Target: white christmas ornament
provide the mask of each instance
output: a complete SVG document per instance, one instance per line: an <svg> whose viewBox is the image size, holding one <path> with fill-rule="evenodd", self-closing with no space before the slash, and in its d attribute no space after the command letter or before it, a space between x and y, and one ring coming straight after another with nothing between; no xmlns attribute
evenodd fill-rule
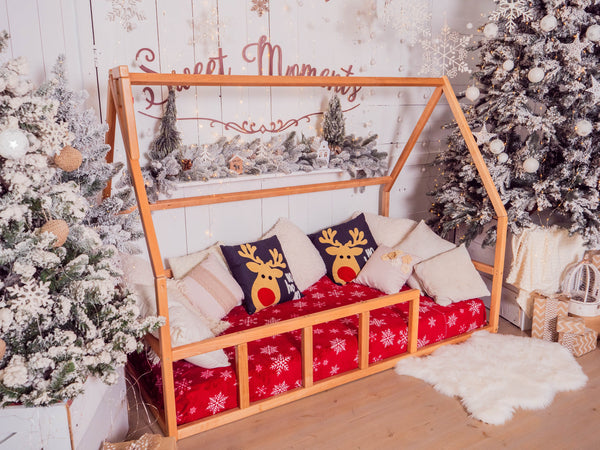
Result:
<svg viewBox="0 0 600 450"><path fill-rule="evenodd" d="M474 101L478 98L480 94L480 90L475 86L470 86L466 89L465 94L466 98L472 101Z"/></svg>
<svg viewBox="0 0 600 450"><path fill-rule="evenodd" d="M594 42L600 41L600 25L596 24L595 24L587 28L586 34L586 38Z"/></svg>
<svg viewBox="0 0 600 450"><path fill-rule="evenodd" d="M490 142L489 146L490 150L493 154L499 154L503 152L504 148L504 142L499 139L495 139Z"/></svg>
<svg viewBox="0 0 600 450"><path fill-rule="evenodd" d="M523 167L524 171L530 173L534 173L538 170L539 166L539 162L534 158L532 157L528 157L523 163Z"/></svg>
<svg viewBox="0 0 600 450"><path fill-rule="evenodd" d="M0 156L9 159L17 159L25 155L29 147L29 143L25 133L18 129L12 129L12 128L3 131L0 135Z"/></svg>
<svg viewBox="0 0 600 450"><path fill-rule="evenodd" d="M547 32L551 31L555 29L558 23L556 17L550 14L548 14L541 19L540 23L540 27L543 31Z"/></svg>
<svg viewBox="0 0 600 450"><path fill-rule="evenodd" d="M504 70L508 72L512 70L514 67L514 61L509 59L504 62L502 66Z"/></svg>
<svg viewBox="0 0 600 450"><path fill-rule="evenodd" d="M593 127L592 123L587 120L583 119L580 120L575 123L575 130L577 134L578 135L584 137L588 135L592 132Z"/></svg>
<svg viewBox="0 0 600 450"><path fill-rule="evenodd" d="M498 32L498 28L497 24L493 23L490 23L486 24L483 30L484 35L488 38L495 38Z"/></svg>
<svg viewBox="0 0 600 450"><path fill-rule="evenodd" d="M508 158L508 155L505 153L503 152L499 154L497 158L498 162L503 163L507 162Z"/></svg>
<svg viewBox="0 0 600 450"><path fill-rule="evenodd" d="M536 67L537 68L532 68L528 73L528 77L529 81L533 83L537 83L543 80L545 74L542 68Z"/></svg>

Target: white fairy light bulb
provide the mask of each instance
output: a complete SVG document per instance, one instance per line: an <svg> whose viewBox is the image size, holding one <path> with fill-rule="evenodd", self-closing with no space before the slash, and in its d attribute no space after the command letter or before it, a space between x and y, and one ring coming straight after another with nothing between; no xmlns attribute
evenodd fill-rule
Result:
<svg viewBox="0 0 600 450"><path fill-rule="evenodd" d="M480 90L475 86L470 86L466 89L465 94L466 98L472 101L474 101L478 98L480 94Z"/></svg>
<svg viewBox="0 0 600 450"><path fill-rule="evenodd" d="M536 67L531 69L528 73L528 77L529 81L533 83L537 83L543 80L545 74L543 70L544 69L538 68L540 67Z"/></svg>
<svg viewBox="0 0 600 450"><path fill-rule="evenodd" d="M505 145L503 141L499 139L493 139L489 144L490 151L494 154L498 154L502 153L504 149L504 145Z"/></svg>
<svg viewBox="0 0 600 450"><path fill-rule="evenodd" d="M540 23L540 27L543 31L547 32L551 31L555 29L558 23L556 17L551 14L548 14L541 19Z"/></svg>
<svg viewBox="0 0 600 450"><path fill-rule="evenodd" d="M523 170L528 173L534 173L538 170L539 166L539 161L532 157L528 157L523 163Z"/></svg>
<svg viewBox="0 0 600 450"><path fill-rule="evenodd" d="M499 163L503 163L507 162L508 158L508 157L507 153L503 152L497 156L497 159Z"/></svg>
<svg viewBox="0 0 600 450"><path fill-rule="evenodd" d="M600 41L600 25L596 24L589 26L586 32L586 38L594 42Z"/></svg>
<svg viewBox="0 0 600 450"><path fill-rule="evenodd" d="M486 24L483 30L484 35L488 38L495 38L498 32L498 28L497 24L492 22L493 23L490 23Z"/></svg>
<svg viewBox="0 0 600 450"><path fill-rule="evenodd" d="M29 147L29 142L26 135L19 129L10 128L0 133L0 156L1 156L7 159L16 159L20 158L26 154Z"/></svg>
<svg viewBox="0 0 600 450"><path fill-rule="evenodd" d="M575 128L576 134L582 137L584 137L588 135L592 132L593 126L591 122L585 119L580 119L582 120L578 120L575 124Z"/></svg>
<svg viewBox="0 0 600 450"><path fill-rule="evenodd" d="M502 66L504 70L508 72L511 71L514 67L514 61L509 59L505 61L504 62Z"/></svg>

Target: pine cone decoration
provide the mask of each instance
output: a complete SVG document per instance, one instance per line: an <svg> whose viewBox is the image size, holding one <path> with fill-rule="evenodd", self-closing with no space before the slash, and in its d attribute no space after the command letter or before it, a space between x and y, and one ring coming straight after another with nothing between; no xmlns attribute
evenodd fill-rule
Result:
<svg viewBox="0 0 600 450"><path fill-rule="evenodd" d="M60 152L55 155L54 160L55 164L61 169L67 172L71 172L78 169L82 163L82 155L80 151L76 149L71 146L67 145Z"/></svg>
<svg viewBox="0 0 600 450"><path fill-rule="evenodd" d="M52 220L45 223L40 229L41 232L48 232L56 236L56 240L52 247L56 248L62 246L66 241L69 233L69 229L68 225L65 221L60 219Z"/></svg>

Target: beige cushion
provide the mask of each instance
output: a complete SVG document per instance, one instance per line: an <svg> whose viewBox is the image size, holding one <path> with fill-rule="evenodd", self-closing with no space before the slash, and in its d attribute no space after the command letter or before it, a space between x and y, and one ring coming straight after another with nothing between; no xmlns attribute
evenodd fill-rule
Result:
<svg viewBox="0 0 600 450"><path fill-rule="evenodd" d="M203 250L186 255L168 258L168 264L172 271L174 279L175 278L181 279L192 269L206 258L210 254L214 254L222 265L228 270L228 267L221 252L220 246L223 242L218 242Z"/></svg>
<svg viewBox="0 0 600 450"><path fill-rule="evenodd" d="M472 262L469 254L464 244L419 263L414 266L414 273L424 291L440 305L445 306L458 301L488 296L490 292Z"/></svg>
<svg viewBox="0 0 600 450"><path fill-rule="evenodd" d="M211 328L219 328L219 332L225 330L227 322L213 323L195 311L185 296L178 288L174 280L167 280L167 287L168 305L170 326L171 342L173 347L179 346L204 340L215 336ZM138 297L138 305L143 316L157 315L154 286L150 285L137 284L131 286ZM206 368L226 367L230 365L228 359L223 350L218 350L186 358L187 362ZM153 333L157 337L157 332Z"/></svg>
<svg viewBox="0 0 600 450"><path fill-rule="evenodd" d="M404 218L392 218L371 213L364 213L366 221L377 244L378 245L384 245L389 247L393 247L400 243L416 226L417 222L413 220ZM352 216L353 219L360 214L360 212L355 212Z"/></svg>
<svg viewBox="0 0 600 450"><path fill-rule="evenodd" d="M379 290L387 294L397 293L402 287L412 272L413 265L421 260L403 252L400 250L394 250L387 246L382 245L377 248L366 263L355 280L356 283L362 284Z"/></svg>
<svg viewBox="0 0 600 450"><path fill-rule="evenodd" d="M209 253L207 257L199 264L189 271L186 276L181 279L180 284L181 288L192 304L201 314L214 320L220 320L236 306L240 305L244 295L242 289L227 269L222 264L214 253Z"/></svg>
<svg viewBox="0 0 600 450"><path fill-rule="evenodd" d="M410 254L419 258L423 261L439 254L450 250L456 247L455 244L440 237L428 227L424 221L420 221L410 233L399 244L394 247L395 250L401 250L406 253ZM417 278L411 275L407 281L411 288L423 290Z"/></svg>
<svg viewBox="0 0 600 450"><path fill-rule="evenodd" d="M288 219L282 217L277 222L268 232L263 235L262 240L276 235L280 243L291 273L296 285L300 291L304 291L316 282L326 274L326 269L325 264L318 251L305 233Z"/></svg>

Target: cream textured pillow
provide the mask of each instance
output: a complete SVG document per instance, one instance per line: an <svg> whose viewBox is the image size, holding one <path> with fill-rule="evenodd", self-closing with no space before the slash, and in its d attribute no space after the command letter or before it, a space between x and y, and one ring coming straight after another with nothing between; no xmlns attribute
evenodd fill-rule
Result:
<svg viewBox="0 0 600 450"><path fill-rule="evenodd" d="M214 320L220 320L236 306L240 305L244 295L242 289L227 269L223 267L218 258L214 253L209 253L207 257L199 264L189 271L180 281L180 285L183 292L190 301L193 306L203 315Z"/></svg>
<svg viewBox="0 0 600 450"><path fill-rule="evenodd" d="M394 247L395 250L401 250L406 253L410 254L419 258L423 261L439 254L450 250L456 247L453 243L442 238L429 228L422 219L411 232L399 244ZM411 288L416 289L424 290L417 279L411 275L407 281Z"/></svg>
<svg viewBox="0 0 600 450"><path fill-rule="evenodd" d="M275 235L277 236L297 287L301 291L305 290L315 283L326 274L326 269L325 264L318 251L305 233L292 222L289 219L281 217L277 222L268 232L263 235L261 239L265 239Z"/></svg>
<svg viewBox="0 0 600 450"><path fill-rule="evenodd" d="M168 258L168 264L172 271L174 278L181 279L192 269L206 258L210 254L217 256L221 264L228 270L227 264L221 252L220 246L223 242L217 242L206 249L186 255Z"/></svg>
<svg viewBox="0 0 600 450"><path fill-rule="evenodd" d="M215 336L211 329L211 323L193 309L188 300L178 288L174 280L167 280L167 288L171 343L173 347L179 346L211 338ZM154 285L131 285L138 298L138 305L143 316L156 315L156 307ZM186 358L187 361L200 367L209 368L226 367L230 365L228 359L223 350L217 350L211 352ZM222 322L215 325L220 331L224 331L228 323ZM152 333L157 336L157 332Z"/></svg>
<svg viewBox="0 0 600 450"><path fill-rule="evenodd" d="M426 293L442 306L446 306L454 302L488 296L490 292L472 262L469 254L464 244L460 246L415 265L414 270L415 275Z"/></svg>
<svg viewBox="0 0 600 450"><path fill-rule="evenodd" d="M378 245L384 245L389 247L393 247L400 243L417 225L417 222L413 220L404 218L392 218L371 213L364 213L366 221L377 244ZM352 216L353 219L360 214L360 212L355 212Z"/></svg>
<svg viewBox="0 0 600 450"><path fill-rule="evenodd" d="M398 293L412 272L413 266L419 259L403 252L399 250L393 250L392 248L382 245L376 249L357 276L354 282L377 289L387 294Z"/></svg>

